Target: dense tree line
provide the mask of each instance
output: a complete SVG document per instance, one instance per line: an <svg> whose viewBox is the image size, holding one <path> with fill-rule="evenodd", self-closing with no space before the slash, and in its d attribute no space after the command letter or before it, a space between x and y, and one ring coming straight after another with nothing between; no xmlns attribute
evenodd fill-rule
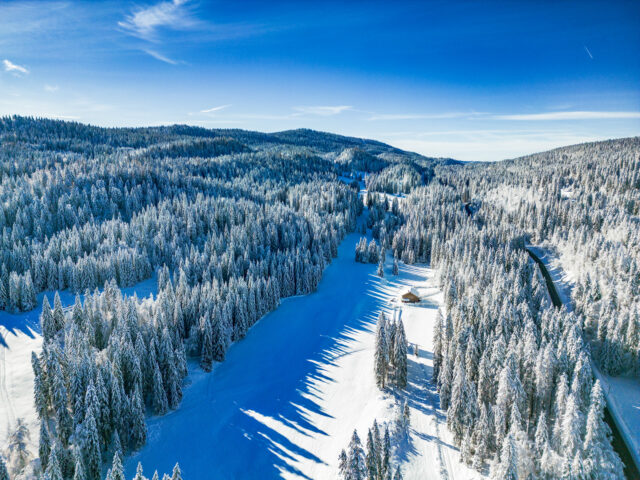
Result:
<svg viewBox="0 0 640 480"><path fill-rule="evenodd" d="M622 466L610 443L610 432L603 418L604 403L600 386L594 380L579 315L555 309L550 304L541 275L524 250L525 237L520 229L491 212L472 218L464 211L460 194L451 187L436 182L428 188L420 189L401 204L404 222L392 240L396 255L406 261L430 261L440 271L440 283L445 295L446 312L436 324L434 335L434 379L439 388L441 407L447 411L447 423L461 452L462 460L477 468L489 461L493 478L622 478Z"/></svg>
<svg viewBox="0 0 640 480"><path fill-rule="evenodd" d="M263 207L269 209L270 221L284 207L294 209L289 215L332 215L350 193L334 181L336 168L332 162L300 149L254 149L250 153L235 140L226 138L202 139L167 134L168 139L157 145L141 146L158 136L155 131L104 130L72 123L34 120L11 117L2 119L0 134L7 141L0 149L0 169L1 175L0 205L0 308L15 311L29 310L35 306L34 295L43 290L69 289L78 292L99 287L113 279L121 286L128 286L150 276L162 264L176 270L185 253L174 255L175 249L200 249L208 236L219 236L238 222L225 223L214 219L229 209L256 216ZM84 135L94 142L105 141L103 152L75 152L44 148L47 139L56 138L66 149L85 142L73 135ZM201 211L217 207L218 213L205 219ZM348 228L351 218L343 218L339 223ZM317 210L309 208L316 198L319 203ZM325 228L337 228L330 221ZM281 222L276 221L270 230Z"/></svg>
<svg viewBox="0 0 640 480"><path fill-rule="evenodd" d="M366 176L366 185L368 190L374 192L383 192L393 194L410 193L414 188L424 184L426 179L410 164L396 164L382 170L381 172Z"/></svg>
<svg viewBox="0 0 640 480"><path fill-rule="evenodd" d="M572 273L576 285L572 292L572 299L598 365L606 373L613 375L640 375L640 220L640 137L561 148L511 161L460 168L439 167L440 182L451 186L479 204L478 222L497 221L518 227L530 242L545 245L556 251L564 269Z"/></svg>

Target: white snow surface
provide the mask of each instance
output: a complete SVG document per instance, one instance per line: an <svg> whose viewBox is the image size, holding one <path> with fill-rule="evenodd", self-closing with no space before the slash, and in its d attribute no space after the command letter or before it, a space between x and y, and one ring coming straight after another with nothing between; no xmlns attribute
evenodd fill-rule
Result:
<svg viewBox="0 0 640 480"><path fill-rule="evenodd" d="M359 234L351 234L340 244L338 256L326 270L317 291L309 295L289 298L255 325L245 338L231 347L225 360L207 375L192 361L181 407L166 416L148 418L148 444L125 462L127 477L132 477L139 461L150 475L151 470L168 471L179 461L184 478L248 479L294 478L337 479L339 451L347 446L353 430L357 429L364 446L367 430L376 418L380 425L393 420L395 404L406 397L411 409L411 441L394 447L394 464L400 464L405 479L474 479L482 476L459 462L459 451L452 446L452 436L446 427L444 412L440 411L438 395L431 383L433 323L443 296L434 285L434 272L425 266L400 266L400 276L391 276L391 258L387 261L384 280L375 275L376 266L356 263L353 257ZM400 308L409 343L419 345L419 357L409 354L409 385L406 391L396 395L392 391L382 392L376 387L373 372L374 343L376 319L381 308L392 317L394 308ZM424 296L421 303L409 306L400 304L397 297L413 285Z"/></svg>
<svg viewBox="0 0 640 480"><path fill-rule="evenodd" d="M54 292L43 292L37 296L38 307L31 311L18 314L11 314L5 311L0 311L0 453L7 447L7 437L14 427L18 418L23 419L31 434L28 448L32 455L37 456L40 428L35 409L33 397L33 386L34 378L31 363L31 352L41 353L42 339L39 318L41 313L44 296L48 298L50 305L54 305ZM136 295L141 299L157 295L157 282L155 276L133 286L122 289L122 293L129 296ZM63 308L71 307L75 302L75 295L67 291L60 291L60 297Z"/></svg>

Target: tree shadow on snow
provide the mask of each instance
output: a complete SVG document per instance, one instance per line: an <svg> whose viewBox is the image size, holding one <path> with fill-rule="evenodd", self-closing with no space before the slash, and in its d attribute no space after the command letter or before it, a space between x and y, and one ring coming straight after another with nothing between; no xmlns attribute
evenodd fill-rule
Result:
<svg viewBox="0 0 640 480"><path fill-rule="evenodd" d="M309 473L303 464L310 462L320 465L337 464L337 458L321 458L322 452L307 446L314 444L301 439L317 439L329 435L316 422L317 417L332 418L324 406L324 386L337 382L334 369L344 357L358 351L358 340L363 332L373 332L380 309L392 313L388 301L393 283L374 275L376 266L372 264L355 264L353 254L359 235L349 236L340 246L339 255L325 271L317 291L308 295L284 300L276 310L267 315L254 325L243 340L235 343L229 350L225 361L221 363L208 375L192 374L192 384L185 388L183 403L176 412L159 420L162 429L166 432L153 439L137 454L129 458L126 465L127 475L132 476L138 461L162 471L169 471L177 460L186 476L198 477L206 471L214 478L281 478L284 472L308 479ZM175 438L180 438L180 446L176 446Z"/></svg>

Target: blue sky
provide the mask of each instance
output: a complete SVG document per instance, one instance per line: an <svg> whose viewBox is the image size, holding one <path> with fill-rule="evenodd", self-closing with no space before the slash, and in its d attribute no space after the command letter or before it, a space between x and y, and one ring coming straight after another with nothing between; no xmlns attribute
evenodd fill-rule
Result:
<svg viewBox="0 0 640 480"><path fill-rule="evenodd" d="M108 126L132 126L184 123L214 128L243 128L268 132L303 127L377 139L423 154L473 160L503 159L581 141L640 135L640 2L636 1L401 2L210 1L182 0L121 2L23 1L1 0L0 5L0 114L21 114L62 118Z"/></svg>

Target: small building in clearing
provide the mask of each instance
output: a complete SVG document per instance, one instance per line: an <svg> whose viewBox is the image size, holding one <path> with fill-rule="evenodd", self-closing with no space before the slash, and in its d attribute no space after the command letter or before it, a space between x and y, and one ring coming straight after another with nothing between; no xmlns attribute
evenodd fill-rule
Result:
<svg viewBox="0 0 640 480"><path fill-rule="evenodd" d="M420 297L415 289L411 288L408 292L404 293L401 298L403 303L416 303L420 301Z"/></svg>

